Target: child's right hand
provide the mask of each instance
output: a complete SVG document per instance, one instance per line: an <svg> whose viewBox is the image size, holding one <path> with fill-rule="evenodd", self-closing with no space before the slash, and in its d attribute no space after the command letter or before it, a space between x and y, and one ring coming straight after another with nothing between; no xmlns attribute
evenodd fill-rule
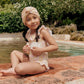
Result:
<svg viewBox="0 0 84 84"><path fill-rule="evenodd" d="M23 48L23 52L27 54L29 54L30 50L30 46L29 45L25 45Z"/></svg>
<svg viewBox="0 0 84 84"><path fill-rule="evenodd" d="M32 54L35 56L39 56L43 53L42 48L37 47L33 47L31 50Z"/></svg>

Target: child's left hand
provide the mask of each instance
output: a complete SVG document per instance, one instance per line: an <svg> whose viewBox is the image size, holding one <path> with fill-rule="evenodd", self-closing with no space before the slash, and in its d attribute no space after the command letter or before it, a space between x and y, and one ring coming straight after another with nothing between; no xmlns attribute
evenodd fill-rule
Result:
<svg viewBox="0 0 84 84"><path fill-rule="evenodd" d="M31 51L34 56L38 56L42 54L43 52L42 53L42 48L34 47L31 49Z"/></svg>

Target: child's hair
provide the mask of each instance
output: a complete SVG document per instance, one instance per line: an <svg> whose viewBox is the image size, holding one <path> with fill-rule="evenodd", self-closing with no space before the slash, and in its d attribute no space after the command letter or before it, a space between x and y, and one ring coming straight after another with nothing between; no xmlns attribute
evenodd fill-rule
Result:
<svg viewBox="0 0 84 84"><path fill-rule="evenodd" d="M25 27L25 28L22 34L26 42L27 41L28 42L27 38L26 37L27 30L30 28Z"/></svg>
<svg viewBox="0 0 84 84"><path fill-rule="evenodd" d="M23 32L22 34L25 40L25 41L29 42L27 38L26 39L26 34L29 28L27 27L26 27ZM36 36L35 39L37 43L39 38L40 38L38 34L38 30L41 26L40 24L36 30Z"/></svg>

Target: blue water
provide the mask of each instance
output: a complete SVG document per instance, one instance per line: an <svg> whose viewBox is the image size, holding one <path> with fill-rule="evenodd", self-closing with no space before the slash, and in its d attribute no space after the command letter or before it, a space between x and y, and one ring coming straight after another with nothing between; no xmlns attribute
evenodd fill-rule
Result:
<svg viewBox="0 0 84 84"><path fill-rule="evenodd" d="M73 56L84 55L84 47L75 45L68 44L58 43L59 49L61 51L67 52L71 54L71 56Z"/></svg>

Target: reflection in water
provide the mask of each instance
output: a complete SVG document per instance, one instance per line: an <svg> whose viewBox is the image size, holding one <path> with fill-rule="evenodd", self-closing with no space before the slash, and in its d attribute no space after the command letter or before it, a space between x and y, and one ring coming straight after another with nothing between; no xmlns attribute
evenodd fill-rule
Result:
<svg viewBox="0 0 84 84"><path fill-rule="evenodd" d="M3 41L5 42L0 42L0 63L5 63L10 62L10 54L13 50L17 50L22 51L23 46L25 45L25 41L21 40L23 41L17 41L9 42ZM58 43L59 49L58 51L51 52L49 53L49 57L58 57L69 56L70 54L69 53L71 53L71 56L75 56L84 54L84 48L82 48L74 46L67 45L61 44ZM66 53L67 51L68 53ZM60 51L61 51L61 52L60 53Z"/></svg>

